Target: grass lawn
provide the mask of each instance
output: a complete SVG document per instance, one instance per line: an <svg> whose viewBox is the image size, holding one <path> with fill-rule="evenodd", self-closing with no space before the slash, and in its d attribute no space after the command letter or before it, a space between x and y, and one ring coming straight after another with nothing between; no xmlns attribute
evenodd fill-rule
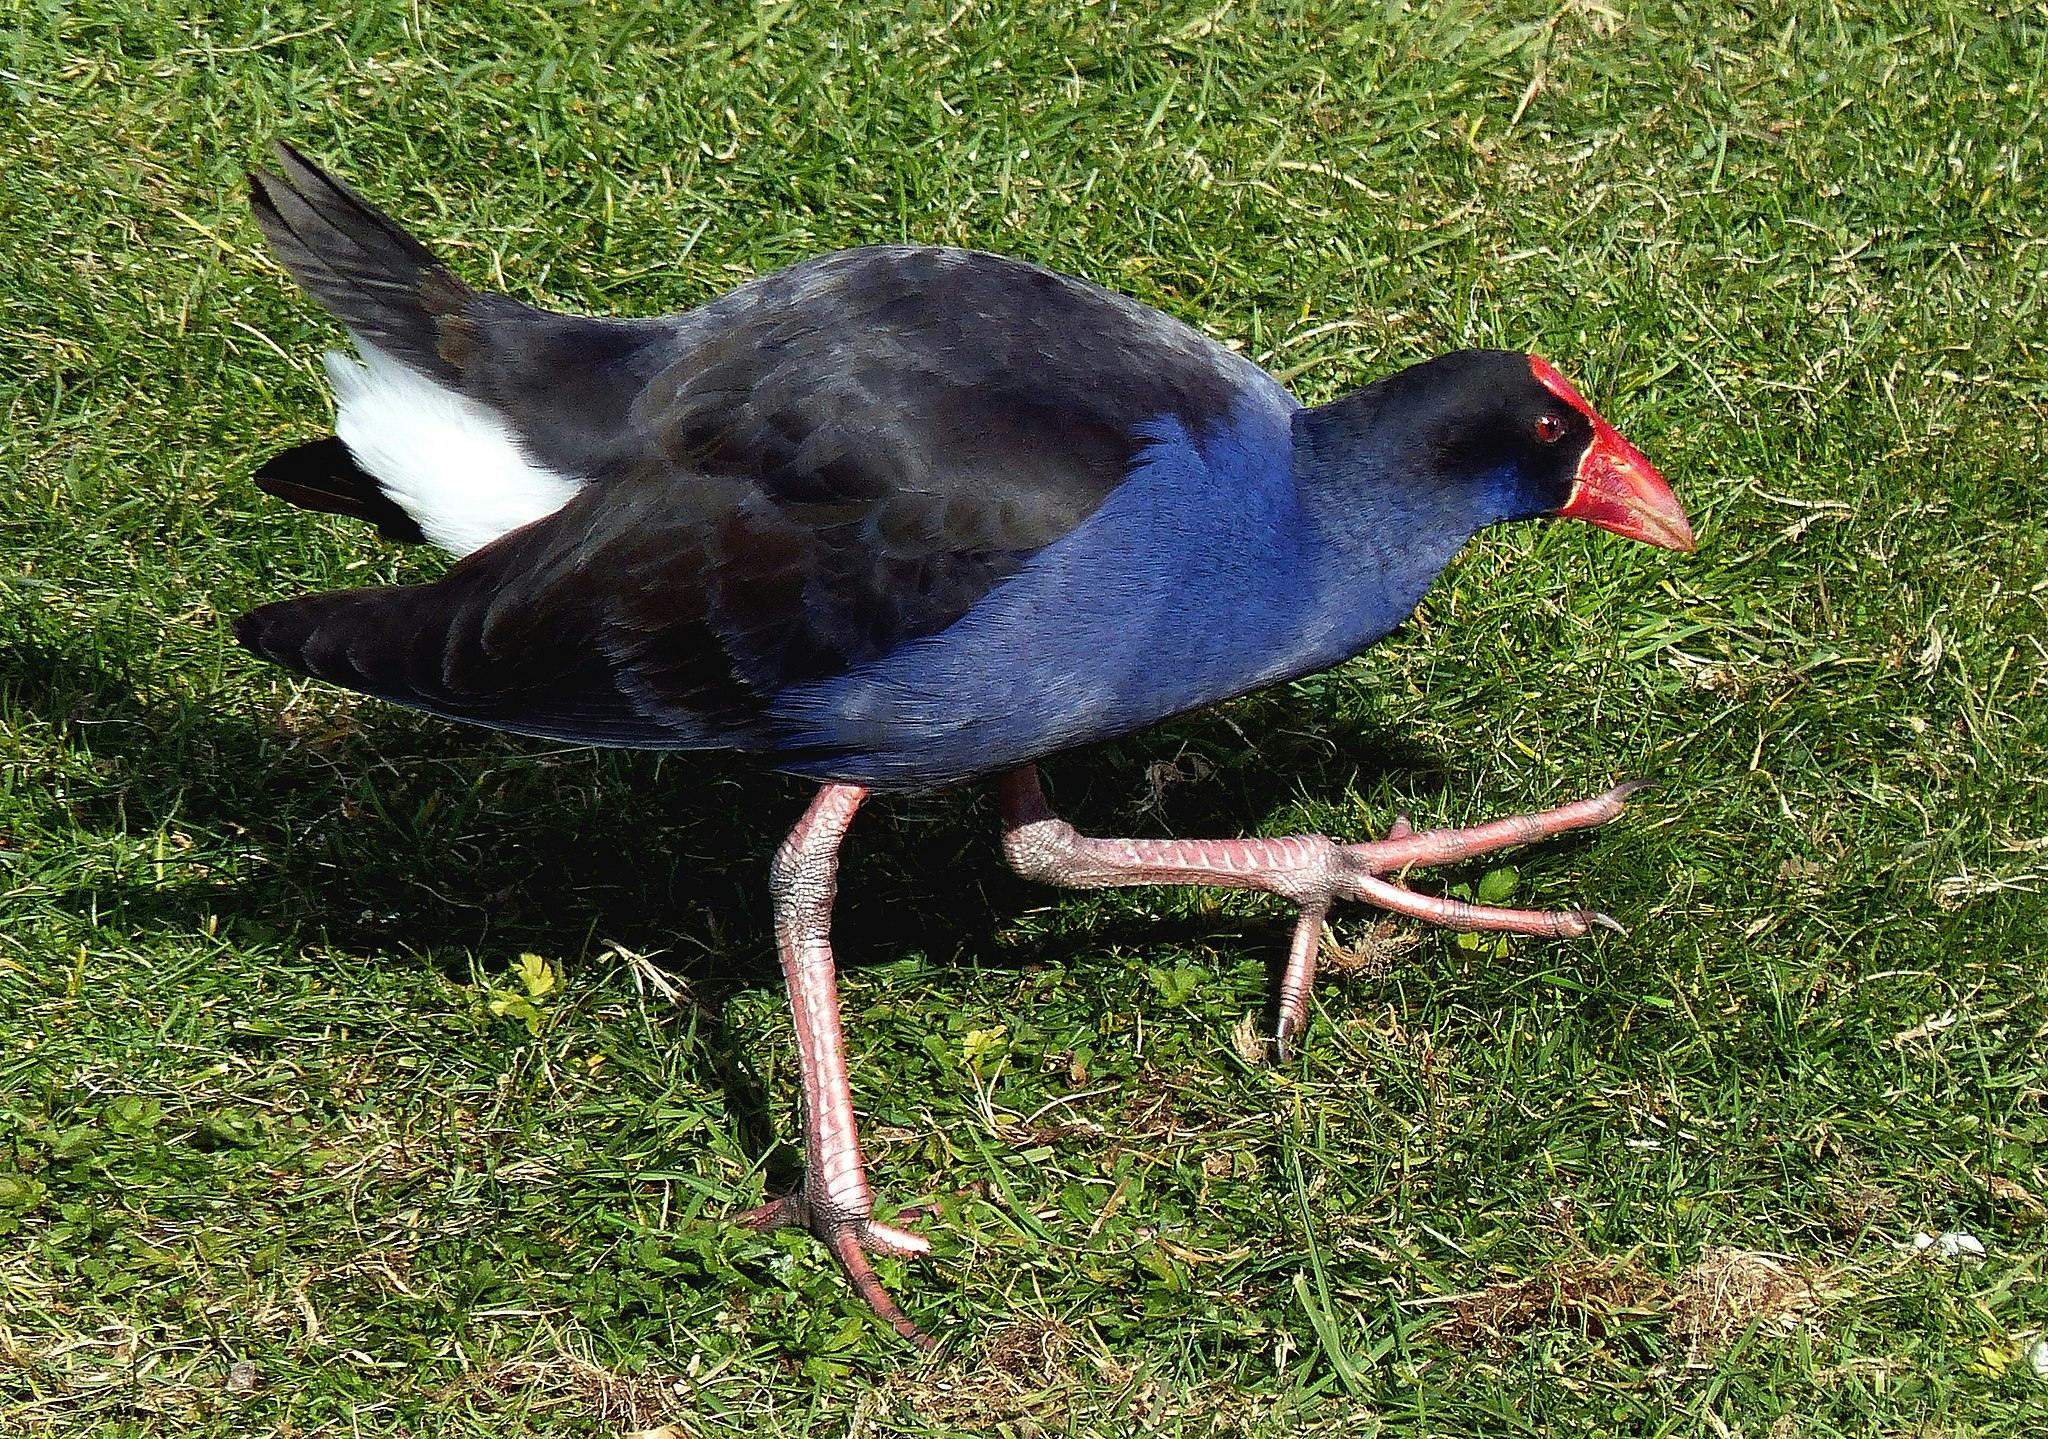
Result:
<svg viewBox="0 0 2048 1439"><path fill-rule="evenodd" d="M2048 193L2048 23L2039 7L1887 2L1757 7L960 2L906 7L504 3L109 5L33 0L0 35L0 1434L366 1436L1123 1434L2017 1436L2047 1423L2048 1061ZM814 1241L720 1226L792 1173L793 1042L768 939L764 862L806 788L723 759L600 754L458 728L284 676L236 650L225 622L251 604L303 590L432 573L438 561L263 499L250 471L328 423L317 355L339 332L263 254L241 178L276 135L333 164L482 283L561 308L652 314L837 246L912 239L996 248L1091 277L1236 341L1314 400L1464 343L1536 349L1554 360L1674 481L1704 541L1690 560L1568 525L1483 536L1396 638L1345 667L1049 767L1058 803L1096 833L1372 832L1546 806L1639 774L1662 781L1610 829L1425 881L1612 911L1634 932L1563 943L1472 941L1344 910L1302 1052L1278 1068L1241 1057L1290 917L1273 902L1165 890L1056 894L1005 875L985 795L877 803L854 828L840 927L856 1094L884 1207L937 1199L936 1256L883 1277L947 1350L923 1359L860 1308ZM1952 1230L1982 1242L1981 1258L1913 1247Z"/></svg>

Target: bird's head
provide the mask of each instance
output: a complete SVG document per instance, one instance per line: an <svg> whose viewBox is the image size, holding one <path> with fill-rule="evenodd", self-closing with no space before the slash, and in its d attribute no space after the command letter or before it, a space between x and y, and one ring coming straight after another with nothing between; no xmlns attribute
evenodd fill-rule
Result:
<svg viewBox="0 0 2048 1439"><path fill-rule="evenodd" d="M1672 490L1645 456L1609 425L1556 369L1538 356L1500 350L1464 350L1415 365L1326 408L1339 427L1335 439L1384 456L1388 473L1432 493L1434 507L1476 527L1501 521L1553 516L1577 519L1646 543L1686 552L1696 548L1691 528Z"/></svg>

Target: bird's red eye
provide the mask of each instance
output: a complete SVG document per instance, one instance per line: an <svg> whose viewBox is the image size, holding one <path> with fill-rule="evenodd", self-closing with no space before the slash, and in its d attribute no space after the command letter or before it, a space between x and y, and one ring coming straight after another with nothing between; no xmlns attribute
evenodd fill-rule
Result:
<svg viewBox="0 0 2048 1439"><path fill-rule="evenodd" d="M1544 413L1537 418L1535 425L1535 435L1539 442L1548 445L1557 443L1564 437L1566 426L1564 419L1554 413Z"/></svg>

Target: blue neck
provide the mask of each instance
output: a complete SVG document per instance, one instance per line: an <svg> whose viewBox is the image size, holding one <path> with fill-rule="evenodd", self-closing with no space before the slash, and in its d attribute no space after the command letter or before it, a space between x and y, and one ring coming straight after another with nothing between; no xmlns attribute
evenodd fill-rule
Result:
<svg viewBox="0 0 2048 1439"><path fill-rule="evenodd" d="M1365 391L1325 406L1295 411L1292 424L1293 475L1306 529L1303 557L1325 602L1318 608L1331 627L1310 657L1323 666L1353 655L1407 619L1442 570L1478 530L1514 514L1518 476L1506 470L1455 486L1434 482L1422 457L1408 454L1398 440L1399 429Z"/></svg>

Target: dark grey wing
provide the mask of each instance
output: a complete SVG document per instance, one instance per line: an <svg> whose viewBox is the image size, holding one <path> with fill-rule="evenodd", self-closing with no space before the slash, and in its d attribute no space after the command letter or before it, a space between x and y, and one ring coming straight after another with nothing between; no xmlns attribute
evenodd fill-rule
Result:
<svg viewBox="0 0 2048 1439"><path fill-rule="evenodd" d="M1288 403L1263 373L1165 318L1094 288L1012 262L954 251L852 251L773 277L675 322L662 365L635 392L627 423L580 452L595 427L527 430L527 441L562 464L601 474L563 508L465 558L436 584L307 598L257 610L239 631L250 648L306 673L440 714L524 733L626 746L775 748L779 738L765 717L783 688L835 675L953 622L1036 553L1084 523L1166 421L1195 435L1226 422L1238 405ZM518 424L538 413L507 388L492 400Z"/></svg>
<svg viewBox="0 0 2048 1439"><path fill-rule="evenodd" d="M612 346L584 320L479 327L494 344L480 352L465 383L511 420L542 462L621 492L680 473L740 481L814 539L802 609L730 638L744 671L763 685L816 677L946 626L1029 556L1079 525L1126 476L1135 455L1169 422L1191 435L1211 433L1241 407L1293 404L1260 368L1159 312L1085 282L1004 257L944 248L878 247L834 253L761 279L688 314L658 323L666 333ZM563 380L601 373L607 380L595 395Z"/></svg>
<svg viewBox="0 0 2048 1439"><path fill-rule="evenodd" d="M851 548L838 526L773 505L751 482L672 470L628 485L587 487L560 510L473 552L435 582L313 595L260 607L237 622L237 638L251 651L305 674L442 716L529 735L626 747L774 749L778 738L764 716L787 677L835 674L847 661L831 637L850 628L837 612L841 556Z"/></svg>

